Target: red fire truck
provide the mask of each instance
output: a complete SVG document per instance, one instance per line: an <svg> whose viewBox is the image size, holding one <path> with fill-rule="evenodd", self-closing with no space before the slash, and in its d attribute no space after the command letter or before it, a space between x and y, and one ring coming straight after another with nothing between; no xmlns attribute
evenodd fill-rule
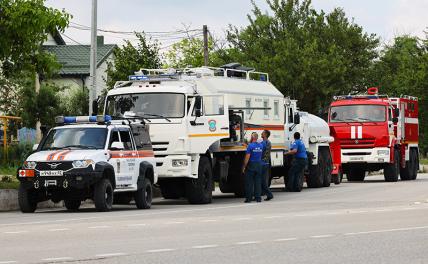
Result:
<svg viewBox="0 0 428 264"><path fill-rule="evenodd" d="M375 171L383 169L385 181L393 182L398 180L398 176L403 180L415 180L419 167L419 158L418 137L419 133L418 114L418 99L412 96L390 97L383 95L379 95L376 86L368 89L367 94L336 96L330 106L328 118L331 136L336 140L331 145L333 160L333 174L346 174L348 181L363 181L368 171Z"/></svg>

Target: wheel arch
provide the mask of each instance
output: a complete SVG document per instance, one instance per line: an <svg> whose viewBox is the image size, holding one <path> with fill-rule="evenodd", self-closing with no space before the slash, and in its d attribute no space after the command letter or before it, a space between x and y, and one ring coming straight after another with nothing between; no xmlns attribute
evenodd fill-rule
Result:
<svg viewBox="0 0 428 264"><path fill-rule="evenodd" d="M139 174L137 182L138 189L142 188L144 179L147 177L151 182L153 185L155 182L155 178L153 165L150 163L146 161L142 161L140 164L139 169Z"/></svg>
<svg viewBox="0 0 428 264"><path fill-rule="evenodd" d="M98 171L103 173L103 174L102 178L106 178L109 179L114 190L116 188L116 184L115 175L114 169L112 165L106 162L97 162L95 166L95 171Z"/></svg>

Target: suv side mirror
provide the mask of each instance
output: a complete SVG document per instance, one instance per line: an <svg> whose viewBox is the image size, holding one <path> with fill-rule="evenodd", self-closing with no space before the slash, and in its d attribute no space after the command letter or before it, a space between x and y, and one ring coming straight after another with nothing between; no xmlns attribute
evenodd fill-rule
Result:
<svg viewBox="0 0 428 264"><path fill-rule="evenodd" d="M294 124L300 124L300 117L299 113L295 113L294 118Z"/></svg>
<svg viewBox="0 0 428 264"><path fill-rule="evenodd" d="M392 122L395 123L393 124L398 123L398 117L393 117L392 120Z"/></svg>
<svg viewBox="0 0 428 264"><path fill-rule="evenodd" d="M110 149L115 150L121 150L125 149L124 144L123 142L115 141L113 142L112 143Z"/></svg>
<svg viewBox="0 0 428 264"><path fill-rule="evenodd" d="M195 114L196 117L200 117L202 114L202 96L196 96L195 99L195 107L194 105L195 112L194 110Z"/></svg>
<svg viewBox="0 0 428 264"><path fill-rule="evenodd" d="M394 115L395 117L399 117L400 115L400 110L398 108L394 108Z"/></svg>
<svg viewBox="0 0 428 264"><path fill-rule="evenodd" d="M34 144L32 148L32 151L36 151L38 148L39 144Z"/></svg>

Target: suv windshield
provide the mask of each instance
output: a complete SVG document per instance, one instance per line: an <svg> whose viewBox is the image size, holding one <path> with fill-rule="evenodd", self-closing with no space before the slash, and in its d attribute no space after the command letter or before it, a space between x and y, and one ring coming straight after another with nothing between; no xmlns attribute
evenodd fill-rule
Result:
<svg viewBox="0 0 428 264"><path fill-rule="evenodd" d="M107 97L106 114L117 117L122 117L126 112L147 118L153 119L154 118L179 118L184 117L184 110L185 98L184 94L164 93L142 93L136 94L115 95Z"/></svg>
<svg viewBox="0 0 428 264"><path fill-rule="evenodd" d="M108 130L105 128L81 128L59 128L51 130L48 135L41 148L41 150L49 150L70 148L87 149L104 149L105 144Z"/></svg>
<svg viewBox="0 0 428 264"><path fill-rule="evenodd" d="M386 107L382 105L348 105L346 106L337 106L331 107L330 114L330 122L384 122L386 119Z"/></svg>

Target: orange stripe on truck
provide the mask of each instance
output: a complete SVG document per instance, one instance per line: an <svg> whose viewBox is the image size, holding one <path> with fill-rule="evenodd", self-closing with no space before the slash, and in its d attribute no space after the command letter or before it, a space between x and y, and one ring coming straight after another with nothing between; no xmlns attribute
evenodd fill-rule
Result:
<svg viewBox="0 0 428 264"><path fill-rule="evenodd" d="M192 137L224 137L229 136L229 133L210 133L208 134L190 134L187 136Z"/></svg>

